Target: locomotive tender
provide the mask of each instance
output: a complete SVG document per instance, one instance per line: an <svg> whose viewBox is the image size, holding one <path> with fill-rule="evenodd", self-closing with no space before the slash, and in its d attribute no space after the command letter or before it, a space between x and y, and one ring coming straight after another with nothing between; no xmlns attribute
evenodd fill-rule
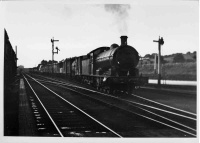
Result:
<svg viewBox="0 0 200 143"><path fill-rule="evenodd" d="M138 53L134 47L127 45L127 36L121 36L121 45L113 44L109 47L100 47L92 51L86 55L78 57L68 58L56 64L52 65L41 65L39 71L43 73L49 73L59 75L64 75L67 77L73 78L85 83L89 84L95 87L108 93L112 93L116 90L128 91L130 94L135 87L143 85L148 83L148 78L143 76L139 75L139 71L136 67L139 61L139 57Z"/></svg>

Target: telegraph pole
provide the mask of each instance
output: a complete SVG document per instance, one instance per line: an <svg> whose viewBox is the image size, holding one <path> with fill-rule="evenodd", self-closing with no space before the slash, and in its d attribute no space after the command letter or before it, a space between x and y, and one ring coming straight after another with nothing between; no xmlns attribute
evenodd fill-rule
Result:
<svg viewBox="0 0 200 143"><path fill-rule="evenodd" d="M156 69L157 71L157 54L155 54L154 57L154 74L158 73L157 72Z"/></svg>
<svg viewBox="0 0 200 143"><path fill-rule="evenodd" d="M16 66L17 64L17 59L18 61L17 54L17 46L15 47L16 49Z"/></svg>
<svg viewBox="0 0 200 143"><path fill-rule="evenodd" d="M60 40L54 40L54 36L51 40L52 44L52 73L54 73L54 69L53 71L54 67L53 69L54 64L53 60L54 62L54 54L58 54L58 49L60 51L58 48L59 47L56 47L57 51L57 52L54 52L54 42L58 42Z"/></svg>
<svg viewBox="0 0 200 143"><path fill-rule="evenodd" d="M15 57L16 65L16 71L15 71L17 75L17 69L18 71L17 67L18 69L17 62L18 58L17 57L17 46L15 47L16 51L15 49L16 53L16 59Z"/></svg>
<svg viewBox="0 0 200 143"><path fill-rule="evenodd" d="M160 35L158 41L157 40L153 40L153 42L157 42L158 44L158 83L159 87L160 85L161 81L160 83L161 77L161 45L165 44L164 43L163 37L160 38Z"/></svg>

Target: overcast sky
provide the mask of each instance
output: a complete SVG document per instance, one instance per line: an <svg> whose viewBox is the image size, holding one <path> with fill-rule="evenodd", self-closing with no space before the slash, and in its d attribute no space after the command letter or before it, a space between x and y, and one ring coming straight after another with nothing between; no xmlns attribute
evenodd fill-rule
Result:
<svg viewBox="0 0 200 143"><path fill-rule="evenodd" d="M174 53L182 53L198 51L199 31L198 1L194 0L190 1L184 0L175 0L171 1L167 0L152 1L148 0L139 0L125 1L119 5L121 1L108 5L103 4L96 1L91 4L87 3L82 3L82 4L75 2L71 3L65 1L57 2L56 1L46 2L32 1L27 2L21 1L3 1L4 13L4 27L7 31L13 48L18 47L18 65L23 65L26 67L31 67L36 66L43 60L52 60L52 44L50 41L52 38L60 41L54 44L60 49L59 54L56 54L54 59L58 61L69 57L85 55L94 49L103 46L109 46L114 43L120 44L120 35L128 35L128 44L134 47L138 51L141 56L158 52L158 45L152 41L157 40L159 36L164 38L165 43L162 47L162 53L160 54L166 55Z"/></svg>

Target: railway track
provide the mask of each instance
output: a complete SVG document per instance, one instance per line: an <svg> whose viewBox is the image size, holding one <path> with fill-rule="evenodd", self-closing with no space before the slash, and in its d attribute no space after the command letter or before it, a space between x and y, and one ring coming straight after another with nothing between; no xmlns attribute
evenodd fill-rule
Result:
<svg viewBox="0 0 200 143"><path fill-rule="evenodd" d="M174 131L184 133L179 136L187 136L196 137L196 115L192 113L184 111L154 102L146 99L142 99L141 97L137 97L137 95L133 95L138 99L135 101L124 99L107 94L102 93L82 87L75 85L58 81L53 80L51 79L47 80L41 79L37 79L44 83L53 84L59 86L63 88L69 88L75 92L77 92L77 91L88 98L92 98L92 100L98 100L98 102L101 102L110 106L112 106L119 109L129 113L130 114L134 114L141 117L154 122L155 123L164 126L173 130ZM103 96L99 96L98 94L105 95ZM167 134L166 132L166 136L168 136Z"/></svg>
<svg viewBox="0 0 200 143"><path fill-rule="evenodd" d="M148 99L141 96L135 95L137 94L132 94L132 97L130 96L125 95L121 96L117 96L117 97L112 95L100 92L92 89L93 90L75 84L59 81L55 79L44 77L48 79L46 81L42 80L40 81L47 82L52 82L52 84L67 85L65 86L71 87L75 89L77 88L82 90L83 91L87 91L97 93L102 95L107 96L121 100L131 103L139 104L138 102L141 102L147 105L150 105L155 107L151 107L161 111L163 108L163 111L167 110L167 112L169 112L173 114L178 114L176 115L182 114L179 116L185 116L187 118L191 118L196 120L196 114L191 112L190 112L180 109L167 105L157 102L153 100ZM137 102L134 102L132 101L137 101ZM38 80L40 79L39 77ZM121 94L123 94L122 92ZM143 105L144 107L145 105Z"/></svg>
<svg viewBox="0 0 200 143"><path fill-rule="evenodd" d="M50 136L73 137L78 137L76 136L83 137L122 137L108 127L97 120L79 108L60 96L42 84L38 82L31 81L29 80L24 76L25 79L30 88L34 94L34 96L32 95L31 97L32 105L36 119L39 132L39 135Z"/></svg>

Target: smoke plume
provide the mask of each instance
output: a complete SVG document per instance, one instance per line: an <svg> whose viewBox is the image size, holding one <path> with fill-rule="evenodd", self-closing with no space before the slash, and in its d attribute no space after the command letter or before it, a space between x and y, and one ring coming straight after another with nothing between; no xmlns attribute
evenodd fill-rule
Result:
<svg viewBox="0 0 200 143"><path fill-rule="evenodd" d="M126 35L128 31L127 21L128 15L128 11L131 7L130 5L126 4L105 4L104 7L106 11L112 13L115 17L116 23L118 27L120 34L124 34Z"/></svg>

